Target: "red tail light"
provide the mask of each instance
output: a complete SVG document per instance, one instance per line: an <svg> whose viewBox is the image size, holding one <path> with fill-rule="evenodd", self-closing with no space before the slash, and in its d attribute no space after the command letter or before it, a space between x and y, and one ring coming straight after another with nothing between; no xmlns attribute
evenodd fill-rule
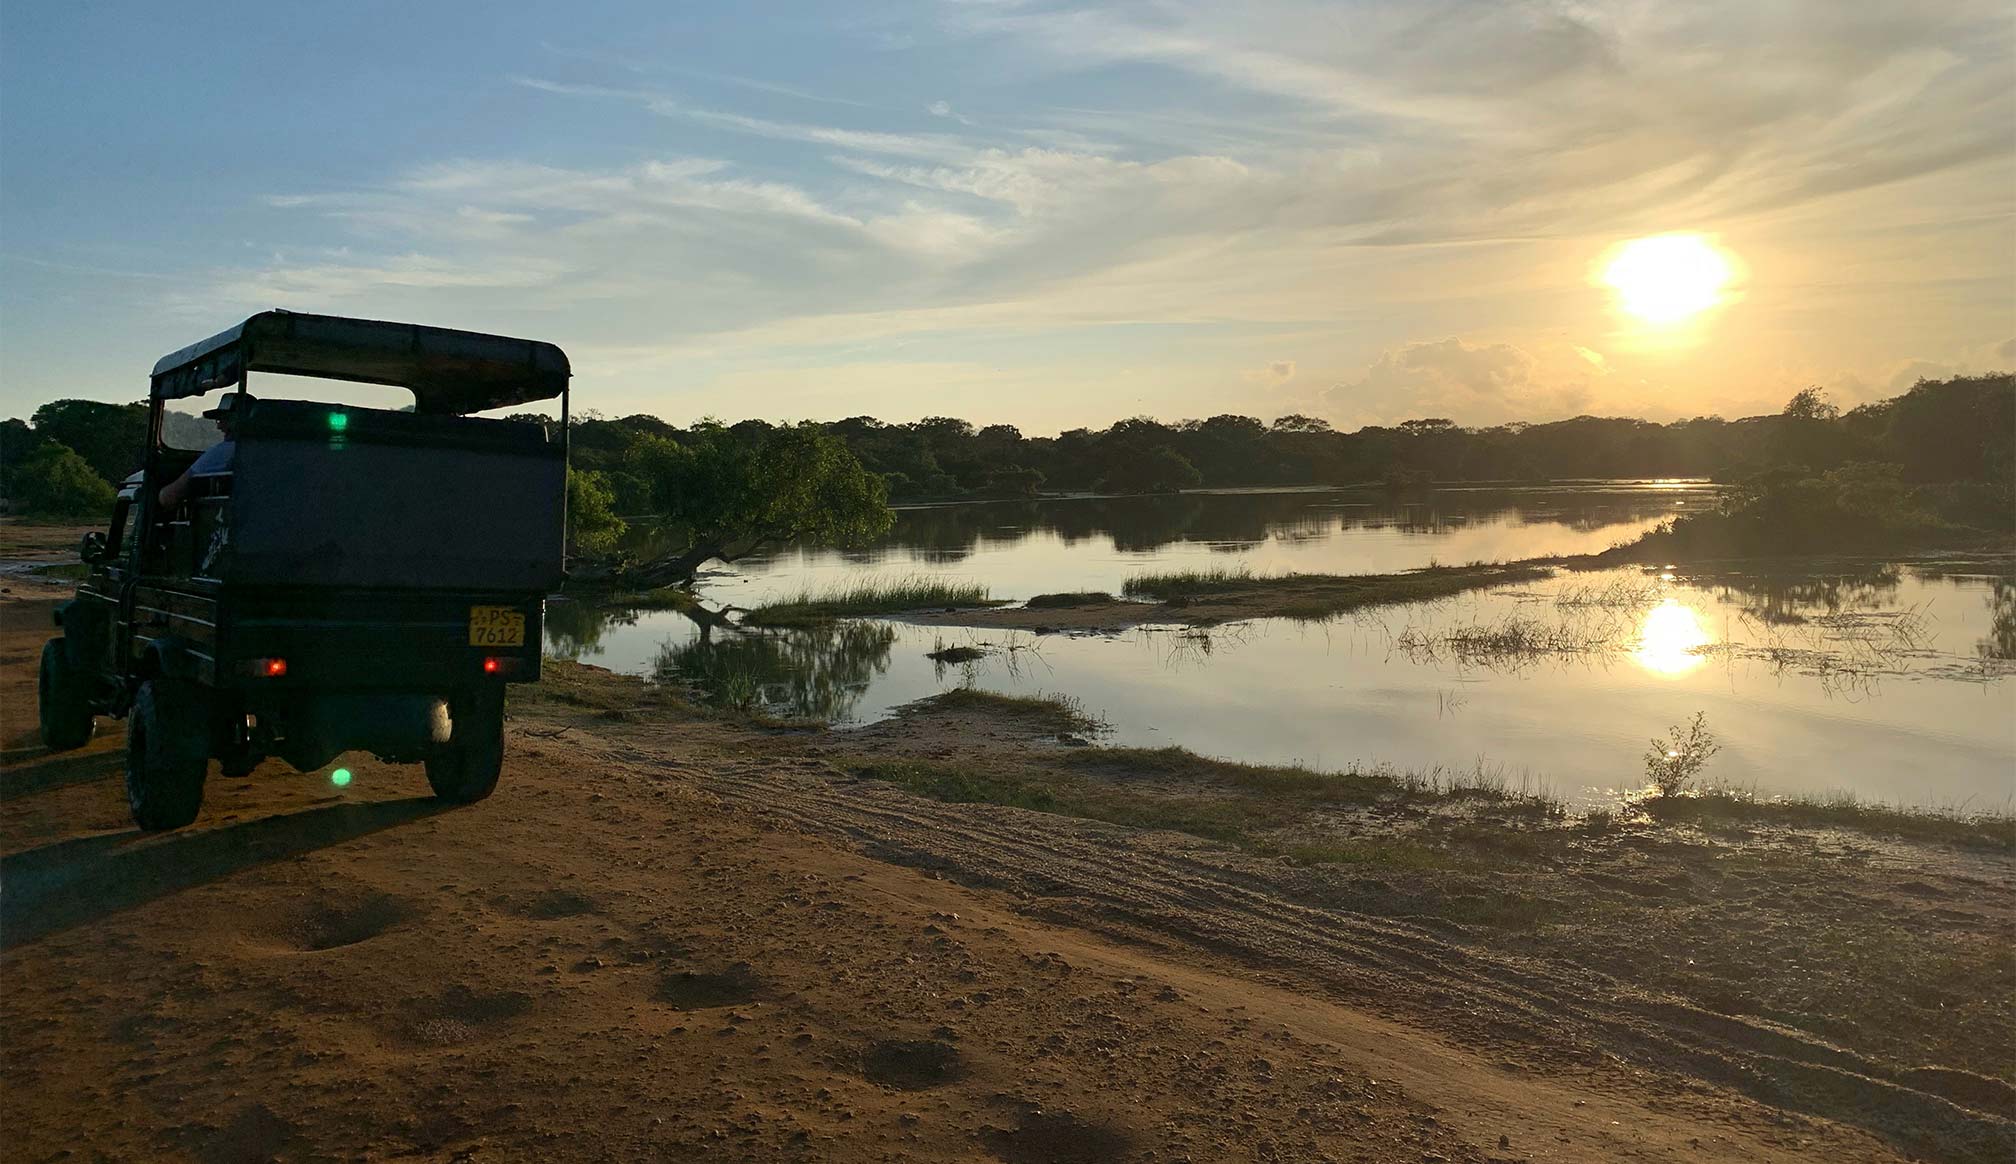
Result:
<svg viewBox="0 0 2016 1164"><path fill-rule="evenodd" d="M277 657L250 659L241 665L244 671L256 677L271 678L285 677L288 673L288 663L285 658Z"/></svg>
<svg viewBox="0 0 2016 1164"><path fill-rule="evenodd" d="M483 670L487 673L498 673L502 667L502 661L495 657L486 657L483 661Z"/></svg>

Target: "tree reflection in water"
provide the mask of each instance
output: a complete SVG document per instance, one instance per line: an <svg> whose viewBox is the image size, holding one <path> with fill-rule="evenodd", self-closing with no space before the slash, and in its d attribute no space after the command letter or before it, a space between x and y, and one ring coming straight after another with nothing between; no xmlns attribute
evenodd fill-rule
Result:
<svg viewBox="0 0 2016 1164"><path fill-rule="evenodd" d="M1737 575L1717 578L1720 599L1737 602L1750 616L1770 625L1795 625L1807 622L1811 617L1855 611L1880 609L1896 603L1901 577L1899 569L1891 564L1857 573L1828 576L1802 575Z"/></svg>
<svg viewBox="0 0 2016 1164"><path fill-rule="evenodd" d="M1996 577L1991 579L1991 593L1986 597L1991 621L1988 635L1977 642L1977 650L1983 658L1995 660L2016 660L2016 580Z"/></svg>
<svg viewBox="0 0 2016 1164"><path fill-rule="evenodd" d="M668 643L660 648L651 668L652 680L684 687L704 702L785 717L840 721L848 718L875 678L886 672L896 631L885 623L851 621L813 628L741 629L719 611L697 608L678 611L698 628L698 637L683 643ZM549 601L545 621L547 657L576 661L602 654L604 636L639 623L639 611L570 600Z"/></svg>
<svg viewBox="0 0 2016 1164"><path fill-rule="evenodd" d="M979 551L1010 546L1030 538L1051 536L1068 545L1105 538L1121 553L1148 553L1183 543L1232 548L1257 546L1271 538L1286 542L1319 541L1356 528L1432 535L1508 518L1518 525L1559 525L1580 533L1661 516L1713 501L1709 492L1679 503L1671 493L1581 488L1560 490L1468 488L1438 492L1426 498L1397 497L1370 489L1108 497L965 503L900 509L892 529L870 546L836 552L841 561L869 568L895 560L955 564ZM633 520L624 547L633 558L645 559L675 548L676 533L648 520Z"/></svg>
<svg viewBox="0 0 2016 1164"><path fill-rule="evenodd" d="M686 686L707 702L784 717L846 721L875 678L887 671L896 631L886 623L847 621L817 627L746 631L724 626L703 626L700 637L688 643L662 647L652 669L655 681Z"/></svg>
<svg viewBox="0 0 2016 1164"><path fill-rule="evenodd" d="M601 639L609 628L634 626L638 620L638 611L605 608L586 602L557 598L547 601L544 618L547 657L576 661L602 653Z"/></svg>

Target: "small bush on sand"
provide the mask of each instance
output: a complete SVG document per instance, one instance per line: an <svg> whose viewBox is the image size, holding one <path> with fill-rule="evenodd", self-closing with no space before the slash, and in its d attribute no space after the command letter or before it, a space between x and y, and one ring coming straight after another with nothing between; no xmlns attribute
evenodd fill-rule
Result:
<svg viewBox="0 0 2016 1164"><path fill-rule="evenodd" d="M1705 723L1705 712L1698 712L1688 724L1671 726L1666 740L1653 739L1644 759L1648 779L1661 795L1668 797L1679 795L1693 778L1699 774L1710 758L1720 750L1720 743Z"/></svg>

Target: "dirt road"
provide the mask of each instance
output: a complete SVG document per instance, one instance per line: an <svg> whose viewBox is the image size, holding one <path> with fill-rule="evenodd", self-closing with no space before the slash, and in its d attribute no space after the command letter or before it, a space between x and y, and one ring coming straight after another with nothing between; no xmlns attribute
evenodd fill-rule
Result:
<svg viewBox="0 0 2016 1164"><path fill-rule="evenodd" d="M1292 1161L1875 1160L1901 1157L1874 1129L1909 1107L1912 1127L1947 1121L1955 1158L1997 1148L2006 1119L1869 1073L1852 1053L1687 1009L1572 968L1535 963L1418 926L1299 901L1204 842L997 807L940 804L835 773L817 736L787 737L674 712L616 716L535 700L514 711L506 776L491 801L443 812L416 770L351 756L349 788L268 765L243 782L213 776L204 815L191 830L145 838L129 828L119 786L121 726L107 720L85 751L52 758L33 746L33 661L48 622L44 600L0 605L0 943L0 1127L9 1159L138 1159ZM1757 1098L1757 1072L1806 1081L1787 1110ZM1674 1069L1646 1068L1647 1045Z"/></svg>

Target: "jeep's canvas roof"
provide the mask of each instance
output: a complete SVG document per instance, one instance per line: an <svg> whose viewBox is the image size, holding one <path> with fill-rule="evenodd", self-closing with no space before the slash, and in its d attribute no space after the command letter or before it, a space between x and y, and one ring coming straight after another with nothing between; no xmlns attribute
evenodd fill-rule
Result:
<svg viewBox="0 0 2016 1164"><path fill-rule="evenodd" d="M460 415L556 397L565 391L570 373L567 356L554 344L436 327L271 310L253 315L239 325L162 358L152 370L152 391L158 399L178 399L237 383L245 372L268 372L406 387L414 393L416 413Z"/></svg>

